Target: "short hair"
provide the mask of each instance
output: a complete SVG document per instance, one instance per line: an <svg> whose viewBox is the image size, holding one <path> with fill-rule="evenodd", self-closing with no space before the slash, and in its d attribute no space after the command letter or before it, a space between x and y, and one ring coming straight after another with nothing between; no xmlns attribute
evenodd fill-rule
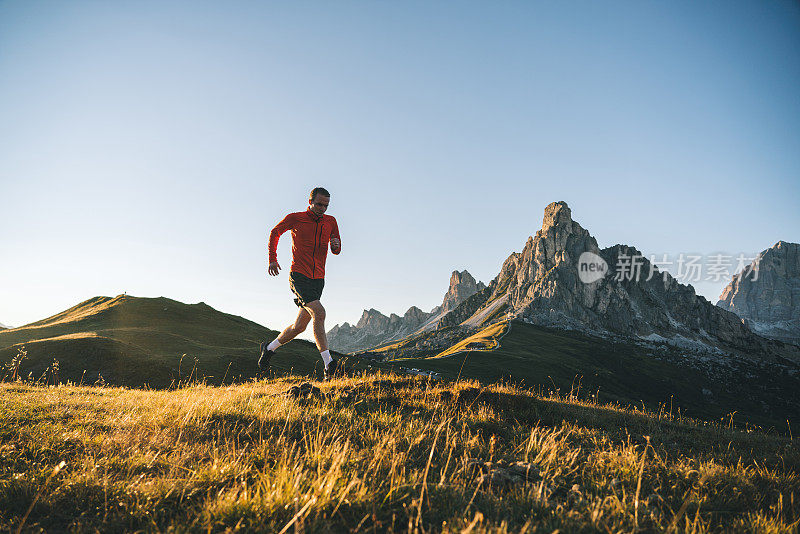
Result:
<svg viewBox="0 0 800 534"><path fill-rule="evenodd" d="M320 194L324 196L330 197L330 194L325 188L321 187L315 187L311 192L309 198L309 200L314 200L315 196L318 194Z"/></svg>

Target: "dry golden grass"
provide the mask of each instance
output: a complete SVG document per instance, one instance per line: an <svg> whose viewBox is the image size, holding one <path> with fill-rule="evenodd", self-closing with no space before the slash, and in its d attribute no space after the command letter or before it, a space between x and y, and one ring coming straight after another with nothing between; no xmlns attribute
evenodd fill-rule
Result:
<svg viewBox="0 0 800 534"><path fill-rule="evenodd" d="M326 398L295 399L284 394L301 376L220 388L197 385L166 391L65 386L41 387L15 383L0 384L0 529L9 531L296 532L658 532L798 532L800 453L791 439L753 431L747 432L609 405L600 406L574 398L544 398L507 385L482 386L474 381L440 384L419 378L380 374L317 383ZM513 470L513 463L530 469L525 475Z"/></svg>
<svg viewBox="0 0 800 534"><path fill-rule="evenodd" d="M508 321L501 321L483 329L473 335L466 338L445 350L437 354L436 358L448 357L467 350L476 351L488 351L498 348L500 344L499 340L506 332L509 327Z"/></svg>

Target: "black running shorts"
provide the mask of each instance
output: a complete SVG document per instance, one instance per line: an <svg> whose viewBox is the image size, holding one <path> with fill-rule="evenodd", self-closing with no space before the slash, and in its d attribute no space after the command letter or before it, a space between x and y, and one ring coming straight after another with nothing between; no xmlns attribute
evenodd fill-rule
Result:
<svg viewBox="0 0 800 534"><path fill-rule="evenodd" d="M298 307L303 307L310 302L320 299L324 285L324 279L312 279L300 273L291 271L289 277L291 291L298 297L293 300Z"/></svg>

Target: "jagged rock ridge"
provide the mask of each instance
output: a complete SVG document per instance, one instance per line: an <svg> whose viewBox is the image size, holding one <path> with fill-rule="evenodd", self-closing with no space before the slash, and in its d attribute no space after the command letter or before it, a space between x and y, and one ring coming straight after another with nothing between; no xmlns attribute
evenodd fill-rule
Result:
<svg viewBox="0 0 800 534"><path fill-rule="evenodd" d="M410 307L402 317L392 313L388 317L375 309L364 310L360 319L354 326L346 322L341 325L335 325L327 334L329 344L332 348L341 352L356 352L402 339L421 330L435 329L440 319L468 298L486 287L482 282L477 282L469 272L465 271L453 271L448 288L441 305L434 307L430 312L426 312L415 306Z"/></svg>
<svg viewBox="0 0 800 534"><path fill-rule="evenodd" d="M747 268L733 276L732 280L721 293L717 306L735 313L744 320L751 329L760 335L800 345L800 244L783 241L778 241L775 245L761 252Z"/></svg>
<svg viewBox="0 0 800 534"><path fill-rule="evenodd" d="M439 326L459 326L468 331L503 319L515 319L541 325L568 328L601 335L609 334L653 341L664 341L692 348L719 350L723 346L743 353L800 359L800 353L755 335L739 316L713 305L695 292L693 286L680 284L667 272L661 272L634 247L619 244L600 250L594 237L571 217L571 211L565 201L550 203L545 209L542 228L529 238L520 253L512 253L505 261L498 276L482 291L469 298L440 320ZM605 273L592 281L583 281L579 269L586 266L579 261L586 256L606 265ZM632 262L638 263L638 272L628 268Z"/></svg>

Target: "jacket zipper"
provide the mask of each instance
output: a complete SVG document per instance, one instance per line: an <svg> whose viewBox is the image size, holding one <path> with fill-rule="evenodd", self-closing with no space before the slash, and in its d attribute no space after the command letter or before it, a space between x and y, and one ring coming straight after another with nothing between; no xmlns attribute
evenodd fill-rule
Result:
<svg viewBox="0 0 800 534"><path fill-rule="evenodd" d="M318 242L317 231L319 228L319 224L320 220L316 221L315 238L315 245L312 254L313 267L312 268L312 278L315 276L316 272L316 254Z"/></svg>

